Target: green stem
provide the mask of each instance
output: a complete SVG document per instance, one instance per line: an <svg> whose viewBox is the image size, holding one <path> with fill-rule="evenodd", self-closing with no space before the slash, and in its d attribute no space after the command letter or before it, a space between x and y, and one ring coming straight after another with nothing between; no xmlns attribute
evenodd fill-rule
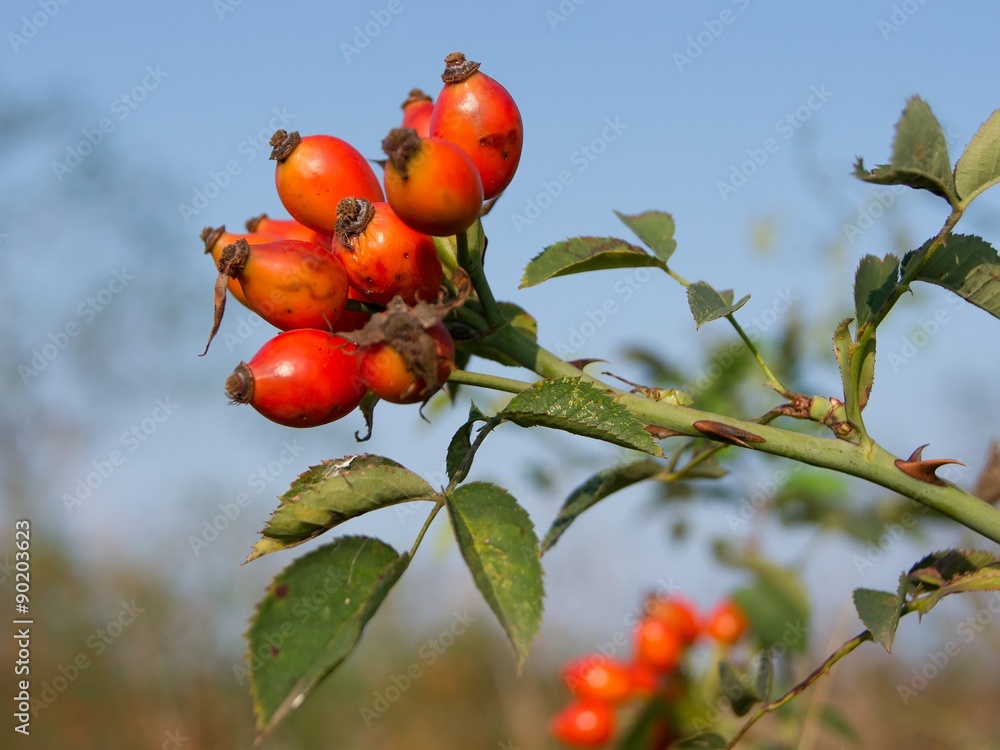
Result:
<svg viewBox="0 0 1000 750"><path fill-rule="evenodd" d="M675 280L684 287L690 286L690 282L689 282L671 269L668 265L663 265L662 268L669 276Z"/></svg>
<svg viewBox="0 0 1000 750"><path fill-rule="evenodd" d="M790 398L792 394L780 381L774 374L758 351L754 344L736 320L732 313L725 316L732 325L748 349L753 355L773 388L784 397Z"/></svg>
<svg viewBox="0 0 1000 750"><path fill-rule="evenodd" d="M436 503L430 512L413 544L409 553L410 559L414 556L432 522L445 503L445 500L442 496Z"/></svg>
<svg viewBox="0 0 1000 750"><path fill-rule="evenodd" d="M465 370L457 369L452 371L448 381L465 385L482 387L505 392L517 394L533 385L527 382Z"/></svg>
<svg viewBox="0 0 1000 750"><path fill-rule="evenodd" d="M1000 544L1000 510L951 484L936 485L909 476L894 464L896 457L874 442L866 454L860 447L845 441L806 434L672 404L613 389L557 357L508 325L488 338L491 344L506 352L521 364L545 378L576 377L601 387L614 395L634 416L647 425L665 428L690 437L710 437L694 427L693 422L707 421L744 431L763 439L749 444L752 449L861 478L915 500Z"/></svg>
<svg viewBox="0 0 1000 750"><path fill-rule="evenodd" d="M482 263L481 252L474 256L469 247L468 230L457 235L457 253L459 265L468 273L484 312L488 326L492 329L497 329L503 326L506 321L497 304L485 274Z"/></svg>
<svg viewBox="0 0 1000 750"><path fill-rule="evenodd" d="M559 358L533 341L527 338L511 326L504 326L486 338L483 342L505 352L523 366L545 378L564 377L579 378L615 392L622 392L611 388L597 379L585 373L574 365Z"/></svg>
<svg viewBox="0 0 1000 750"><path fill-rule="evenodd" d="M725 316L753 355L773 388L786 398L790 397L792 392L787 389L774 374L745 332L736 320L733 313ZM690 286L690 282L682 277L665 264L659 266L672 278L685 288Z"/></svg>
<svg viewBox="0 0 1000 750"><path fill-rule="evenodd" d="M737 733L725 746L725 750L731 750L754 724L765 715L782 707L827 673L841 659L852 652L863 643L872 640L872 635L870 631L866 630L859 635L845 643L802 681L778 699L764 703L751 715Z"/></svg>

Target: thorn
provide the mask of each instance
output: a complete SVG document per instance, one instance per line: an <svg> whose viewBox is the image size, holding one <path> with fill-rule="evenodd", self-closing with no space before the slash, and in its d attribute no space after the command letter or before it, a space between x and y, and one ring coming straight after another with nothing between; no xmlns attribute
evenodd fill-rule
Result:
<svg viewBox="0 0 1000 750"><path fill-rule="evenodd" d="M597 362L608 362L608 360L599 358L582 358L568 362L570 364L578 369L583 370L588 365Z"/></svg>
<svg viewBox="0 0 1000 750"><path fill-rule="evenodd" d="M908 475L923 482L938 486L946 486L946 482L936 475L936 470L942 466L950 464L956 464L964 466L966 464L954 459L944 459L922 460L922 451L929 444L924 444L915 449L908 459L897 459L893 462L897 468Z"/></svg>
<svg viewBox="0 0 1000 750"><path fill-rule="evenodd" d="M645 425L644 430L658 440L676 436L681 436L684 434L671 429L654 425Z"/></svg>
<svg viewBox="0 0 1000 750"><path fill-rule="evenodd" d="M748 448L752 446L748 443L762 443L766 440L760 436L745 430L718 422L707 420L699 420L691 424L695 429L709 437L728 443Z"/></svg>

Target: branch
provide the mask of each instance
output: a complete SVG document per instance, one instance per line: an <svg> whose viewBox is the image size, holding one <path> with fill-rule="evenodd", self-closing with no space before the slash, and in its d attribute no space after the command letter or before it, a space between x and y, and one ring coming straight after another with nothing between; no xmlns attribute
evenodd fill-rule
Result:
<svg viewBox="0 0 1000 750"><path fill-rule="evenodd" d="M933 484L910 476L896 466L897 457L874 442L865 453L860 447L842 440L805 434L659 401L615 389L561 359L506 324L487 339L490 344L503 350L525 367L546 378L575 377L599 386L615 396L636 417L646 425L666 428L680 435L713 439L861 478L919 502L995 542L1000 543L1000 510L950 483ZM744 435L744 439L727 438L727 434L737 436ZM706 426L715 427L713 432L705 432Z"/></svg>
<svg viewBox="0 0 1000 750"><path fill-rule="evenodd" d="M872 635L869 630L865 630L854 638L846 642L803 680L779 698L762 704L749 718L735 735L725 746L725 750L731 750L753 725L761 718L767 714L782 707L827 673L841 659L853 651L864 642L872 640Z"/></svg>

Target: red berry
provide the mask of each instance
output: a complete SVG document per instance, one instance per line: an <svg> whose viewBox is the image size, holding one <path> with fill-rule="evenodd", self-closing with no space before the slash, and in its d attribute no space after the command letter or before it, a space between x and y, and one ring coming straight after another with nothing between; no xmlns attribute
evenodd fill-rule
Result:
<svg viewBox="0 0 1000 750"><path fill-rule="evenodd" d="M421 90L414 87L410 92L406 101L401 105L403 112L401 127L415 129L420 137L428 137L430 120L434 107L433 99Z"/></svg>
<svg viewBox="0 0 1000 750"><path fill-rule="evenodd" d="M613 710L610 706L601 702L573 702L551 720L550 731L557 740L572 746L589 747L602 745L610 739L614 731L615 717Z"/></svg>
<svg viewBox="0 0 1000 750"><path fill-rule="evenodd" d="M345 197L365 198L374 202L384 198L378 178L371 166L361 153L345 141L330 135L312 135L300 137L299 133L278 130L270 140L273 149L270 158L278 161L275 176L278 195L284 207L296 221L326 235L333 232L336 221L336 206Z"/></svg>
<svg viewBox="0 0 1000 750"><path fill-rule="evenodd" d="M563 678L570 690L579 700L591 700L609 703L617 703L629 699L633 693L632 670L629 665L608 658L601 654L591 654L576 659L567 664L562 671Z"/></svg>
<svg viewBox="0 0 1000 750"><path fill-rule="evenodd" d="M413 129L396 129L391 131L381 144L388 157L384 175L387 200L399 218L416 231L435 236L449 236L465 231L477 220L483 203L483 191L480 177L473 163L461 149L446 141L433 138L420 138Z"/></svg>
<svg viewBox="0 0 1000 750"><path fill-rule="evenodd" d="M629 666L631 680L634 694L644 696L649 696L655 694L660 684L660 676L658 672L645 663L636 661Z"/></svg>
<svg viewBox="0 0 1000 750"><path fill-rule="evenodd" d="M266 343L248 363L240 363L226 382L226 393L233 402L250 404L265 417L280 424L292 427L311 427L331 422L351 413L360 403L367 390L357 374L353 345L339 337L320 330L300 329L280 334Z"/></svg>
<svg viewBox="0 0 1000 750"><path fill-rule="evenodd" d="M338 205L338 219L333 250L347 272L350 285L366 298L384 306L394 297L399 296L408 304L413 305L419 300L429 301L436 298L443 279L443 270L432 238L409 227L396 214L387 202L373 203L364 199L347 198Z"/></svg>
<svg viewBox="0 0 1000 750"><path fill-rule="evenodd" d="M403 404L416 403L427 399L447 380L454 368L455 349L453 340L446 327L440 322L425 330L415 326L412 334L395 341L385 341L360 347L357 355L359 375L370 391L380 398L391 403ZM410 349L417 352L422 343L435 347L430 350L433 370L430 378L423 377L413 371L419 368L419 358L409 354ZM424 342L411 340L414 337L424 338ZM434 381L431 386L426 382L430 379Z"/></svg>
<svg viewBox="0 0 1000 750"><path fill-rule="evenodd" d="M719 603L706 617L702 627L704 634L721 644L731 645L737 642L747 630L749 623L744 613L733 601L726 599Z"/></svg>
<svg viewBox="0 0 1000 750"><path fill-rule="evenodd" d="M330 248L331 238L329 234L316 231L296 221L270 218L265 212L248 220L245 224L247 231L264 234L271 235L277 238L290 239L311 242L326 248Z"/></svg>
<svg viewBox="0 0 1000 750"><path fill-rule="evenodd" d="M667 598L652 597L647 601L646 608L648 614L662 621L676 630L685 644L692 644L700 634L700 626L698 613L693 603L679 596L672 596Z"/></svg>
<svg viewBox="0 0 1000 750"><path fill-rule="evenodd" d="M461 52L453 52L445 58L446 68L442 78L445 84L435 104L430 123L430 137L442 138L458 146L470 156L480 175L486 200L499 195L511 181L516 171L521 154L523 141L523 125L519 111L509 92L498 82L479 71L479 63L467 60Z"/></svg>
<svg viewBox="0 0 1000 750"><path fill-rule="evenodd" d="M673 627L654 617L647 616L641 620L637 628L635 636L636 642L635 647L637 660L660 672L670 672L677 668L683 655L685 644L679 632Z"/></svg>

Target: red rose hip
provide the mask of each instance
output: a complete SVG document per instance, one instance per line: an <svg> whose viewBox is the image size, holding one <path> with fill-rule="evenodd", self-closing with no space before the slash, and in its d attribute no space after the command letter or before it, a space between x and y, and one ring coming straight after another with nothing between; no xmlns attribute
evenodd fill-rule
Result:
<svg viewBox="0 0 1000 750"><path fill-rule="evenodd" d="M280 334L266 343L248 363L241 362L226 381L226 395L235 403L248 403L267 419L289 427L312 427L332 422L352 412L360 403L367 390L357 374L354 345L337 336L316 329L299 329Z"/></svg>
<svg viewBox="0 0 1000 750"><path fill-rule="evenodd" d="M415 130L398 128L391 131L383 141L381 146L388 157L384 176L387 200L396 214L409 226L419 232L435 236L449 236L464 232L477 220L483 204L483 190L480 176L468 155L450 142L434 138L420 138Z"/></svg>
<svg viewBox="0 0 1000 750"><path fill-rule="evenodd" d="M278 130L271 139L272 151L270 158L277 161L275 176L277 192L284 207L295 220L320 233L331 234L335 226L337 205L344 197L362 197L372 201L381 201L384 197L378 178L366 158L347 142L330 135L317 135L301 136L295 131Z"/></svg>
<svg viewBox="0 0 1000 750"><path fill-rule="evenodd" d="M365 298L384 306L394 297L399 296L410 306L419 300L430 301L437 297L443 278L443 271L433 238L411 228L399 218L387 202L373 203L364 199L346 198L339 205L333 252L345 268L351 286Z"/></svg>
<svg viewBox="0 0 1000 750"><path fill-rule="evenodd" d="M434 103L431 97L418 88L411 90L407 99L401 106L403 111L401 127L415 129L420 137L428 137L431 117L434 107Z"/></svg>
<svg viewBox="0 0 1000 750"><path fill-rule="evenodd" d="M445 58L446 68L442 76L445 84L435 104L430 123L430 137L448 140L469 155L480 174L485 200L500 194L512 180L518 166L523 144L523 125L519 111L511 95L501 84L479 71L479 63L467 60L461 52L453 52Z"/></svg>

